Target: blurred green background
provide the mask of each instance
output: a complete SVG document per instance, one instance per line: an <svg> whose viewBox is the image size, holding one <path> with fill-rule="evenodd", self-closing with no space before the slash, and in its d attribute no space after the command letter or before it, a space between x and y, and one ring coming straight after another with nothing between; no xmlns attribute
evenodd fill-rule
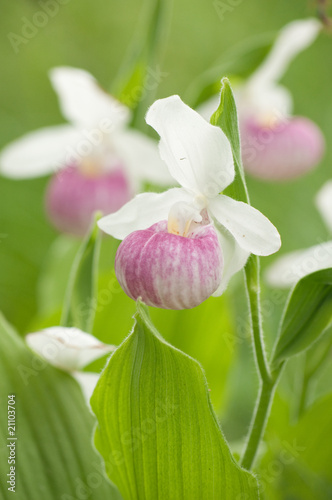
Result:
<svg viewBox="0 0 332 500"><path fill-rule="evenodd" d="M105 88L111 88L129 46L143 5L142 1L98 0L71 0L59 5L58 12L25 43L20 43L16 54L9 38L10 33L22 36L22 26L31 20L47 1L23 0L1 0L1 39L0 52L2 66L0 104L0 147L31 130L63 122L55 95L47 77L48 69L58 65L69 65L89 70ZM79 243L57 235L44 217L43 197L48 178L15 181L0 177L0 309L22 334L40 327L58 323L67 275ZM248 424L257 385L248 333L245 298L241 292L241 276L237 276L225 296L209 300L194 311L152 311L153 320L168 341L195 357L203 364L211 390L212 399L217 409L228 407L222 418L226 435L233 439L241 439ZM317 169L302 179L285 184L273 184L247 179L253 205L264 213L278 227L283 243L281 253L315 244L329 237L313 202L316 193L322 184L331 177L332 151L332 105L331 91L332 71L332 37L323 32L314 44L296 58L282 81L293 93L295 113L309 117L322 128L328 146L323 161ZM157 92L157 97L179 94L185 101L191 84L230 48L257 35L276 32L290 21L315 15L315 2L306 0L269 2L258 0L243 0L219 18L214 1L174 0L169 33L164 45L164 56L159 67L166 73ZM94 331L97 336L111 343L120 343L131 327L135 304L119 290L114 291L114 275L111 267L114 260L114 244L105 238L103 242L99 288L100 293ZM276 334L275 321L285 300L285 294L273 295L268 289L264 295L267 313L266 328L269 343ZM290 371L283 379L281 394L292 394L297 382ZM289 410L278 395L275 422L282 421ZM321 496L286 496L282 498L324 498L325 488ZM275 255L261 261L263 267L272 262ZM325 376L323 387L330 387L329 377ZM291 482L295 480L292 470L287 469ZM275 444L276 440L268 453L273 457ZM285 435L291 435L291 431L282 429ZM329 399L326 408L332 407Z"/></svg>

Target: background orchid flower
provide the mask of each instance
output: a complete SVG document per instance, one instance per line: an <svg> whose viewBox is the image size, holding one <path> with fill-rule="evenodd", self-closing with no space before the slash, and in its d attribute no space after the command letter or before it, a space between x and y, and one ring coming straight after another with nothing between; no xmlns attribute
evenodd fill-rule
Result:
<svg viewBox="0 0 332 500"><path fill-rule="evenodd" d="M117 212L100 219L98 223L101 229L119 239L124 239L118 250L115 266L115 270L120 283L128 295L135 299L139 296L148 304L166 308L192 308L213 293L218 296L224 291L230 278L244 266L250 253L258 255L268 255L277 251L280 246L280 237L276 229L265 216L249 205L232 199L220 193L234 180L235 171L230 143L221 129L210 124L196 112L183 103L177 95L156 101L150 108L145 121L154 128L160 136L159 148L161 157L166 163L170 173L181 187L171 189L161 194L147 193L138 195ZM203 238L209 238L209 244L205 246Z"/></svg>
<svg viewBox="0 0 332 500"><path fill-rule="evenodd" d="M155 142L141 133L128 127L131 117L131 111L101 88L93 76L84 70L67 67L58 67L51 70L50 75L51 82L58 96L62 113L71 125L61 125L44 128L31 133L12 143L5 148L0 156L0 174L16 179L35 177L57 172L50 181L46 195L46 208L50 219L58 230L83 236L89 226L92 214L97 210L107 213L114 212L130 199L142 186L143 181L169 186L170 178L164 166L160 160Z"/></svg>
<svg viewBox="0 0 332 500"><path fill-rule="evenodd" d="M284 74L292 60L315 40L321 28L320 22L315 19L292 21L282 29L267 57L260 66L243 85L236 89L236 99L238 107L241 133L241 142L244 168L251 174L259 178L267 180L285 180L295 178L304 174L318 164L324 152L324 138L319 128L309 119L302 117L292 116L293 99L290 92L278 82ZM216 108L218 102L214 99L200 107L199 112L208 119Z"/></svg>
<svg viewBox="0 0 332 500"><path fill-rule="evenodd" d="M65 327L55 326L35 333L31 333L26 336L26 341L30 348L52 365L64 371L68 372L77 379L88 402L99 377L98 373L86 372L81 371L84 367L93 361L115 350L115 346L102 343L93 336L78 329Z"/></svg>
<svg viewBox="0 0 332 500"><path fill-rule="evenodd" d="M306 249L291 252L283 256L276 260L273 265L269 267L266 273L266 280L271 286L279 288L287 288L293 285L302 278L307 275L320 270L328 268L332 268L332 241L327 241ZM332 181L328 181L321 189L316 196L316 204L328 229L332 234Z"/></svg>

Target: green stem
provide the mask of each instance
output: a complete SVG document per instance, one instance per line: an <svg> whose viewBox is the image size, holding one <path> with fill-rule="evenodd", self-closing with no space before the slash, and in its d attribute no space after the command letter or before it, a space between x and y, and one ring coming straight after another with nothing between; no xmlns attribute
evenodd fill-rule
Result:
<svg viewBox="0 0 332 500"><path fill-rule="evenodd" d="M252 467L256 456L259 444L263 436L269 415L274 395L275 383L269 383L263 382L261 385L259 395L254 413L244 454L241 461L241 465L248 470Z"/></svg>
<svg viewBox="0 0 332 500"><path fill-rule="evenodd" d="M246 285L248 297L249 310L251 321L252 332L254 345L254 352L260 378L262 382L270 383L272 379L266 356L264 343L262 321L260 305L260 271L259 258L252 255L249 260L246 266L245 271Z"/></svg>
<svg viewBox="0 0 332 500"><path fill-rule="evenodd" d="M247 264L245 270L246 285L248 297L249 310L251 321L253 340L255 359L258 371L260 382L260 386L259 393L252 420L249 430L247 442L241 462L242 466L247 469L251 468L255 459L259 445L263 437L272 404L277 377L272 377L267 360L265 351L260 304L260 273L259 258L252 255Z"/></svg>

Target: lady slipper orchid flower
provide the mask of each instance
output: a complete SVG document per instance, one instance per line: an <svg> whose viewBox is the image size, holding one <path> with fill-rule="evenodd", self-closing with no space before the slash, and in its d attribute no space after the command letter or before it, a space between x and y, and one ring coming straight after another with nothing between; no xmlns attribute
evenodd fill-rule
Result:
<svg viewBox="0 0 332 500"><path fill-rule="evenodd" d="M116 238L125 240L120 244L116 258L115 269L118 280L127 294L134 299L141 297L144 302L157 307L178 309L195 307L213 293L218 296L224 291L231 276L244 266L250 253L267 256L280 248L280 238L276 229L266 217L249 205L232 199L220 193L233 181L235 175L231 145L221 129L208 123L196 112L183 103L177 95L156 101L147 112L146 122L154 128L160 136L159 148L161 157L166 163L170 173L181 186L160 194L146 193L138 195L118 211L99 220L99 227Z"/></svg>
<svg viewBox="0 0 332 500"><path fill-rule="evenodd" d="M267 57L262 64L243 85L236 89L236 97L239 113L243 162L246 171L256 177L264 180L279 181L293 179L306 173L318 164L324 152L324 139L319 127L307 118L292 115L292 96L286 88L277 83L283 75L294 57L310 45L318 35L321 25L316 18L291 22L282 29ZM202 105L198 111L208 119L217 106L216 100L212 99L206 103Z"/></svg>
<svg viewBox="0 0 332 500"><path fill-rule="evenodd" d="M93 336L76 328L71 328L56 326L35 333L31 333L26 336L26 341L29 347L49 363L59 369L70 373L79 383L83 393L87 400L89 400L99 377L98 373L86 372L80 370L93 361L115 350L115 346L102 343Z"/></svg>
<svg viewBox="0 0 332 500"><path fill-rule="evenodd" d="M157 144L143 134L128 127L131 116L130 110L102 89L92 75L83 70L67 67L57 67L50 71L50 80L58 96L62 113L71 124L48 127L31 133L5 147L0 157L0 173L11 178L20 179L40 176L55 172L49 184L46 194L46 210L51 221L58 230L80 236L84 234L90 225L92 214L98 210L106 214L117 210L142 188L143 181L170 186L171 179L165 167L159 158Z"/></svg>
<svg viewBox="0 0 332 500"><path fill-rule="evenodd" d="M305 276L312 273L323 269L332 268L332 241L327 241L306 249L291 252L277 259L275 263L270 266L266 273L266 281L270 286L278 288L288 288L294 285L298 281ZM328 181L321 189L316 196L316 205L330 233L332 233L332 181Z"/></svg>

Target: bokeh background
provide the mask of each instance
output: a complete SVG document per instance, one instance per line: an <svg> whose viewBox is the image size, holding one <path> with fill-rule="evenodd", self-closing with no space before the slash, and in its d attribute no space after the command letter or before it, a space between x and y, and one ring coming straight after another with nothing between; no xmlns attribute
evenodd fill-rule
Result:
<svg viewBox="0 0 332 500"><path fill-rule="evenodd" d="M33 0L1 0L1 42L0 147L34 129L63 122L55 95L47 77L48 69L58 65L76 66L90 71L106 89L111 89L131 42L143 5L143 1L131 0L71 0L59 5L58 13L15 51L9 37L10 33L22 36L22 26L40 10L40 2ZM0 309L21 334L58 322L68 272L79 242L57 235L44 216L43 197L48 178L15 181L0 177ZM221 415L227 437L235 442L243 437L250 417L257 382L248 335L245 300L241 293L241 276L235 279L227 294L219 299L210 299L196 310L179 312L152 311L153 319L167 340L200 360L206 372L214 404ZM225 55L230 48L265 33L275 33L290 21L316 15L316 3L312 0L265 2L260 0L224 1L231 9L220 19L213 1L174 0L168 36L164 41L164 54L159 66L166 74L157 91L157 98L177 93L190 104L192 83ZM319 125L325 136L327 147L325 156L318 168L302 179L284 184L268 183L247 179L253 205L264 213L278 227L283 243L281 253L310 246L329 238L326 229L314 205L314 197L319 188L331 177L332 153L332 37L323 32L314 44L295 59L282 81L292 92L294 100L294 113L308 117ZM114 244L104 238L100 268L99 299L94 331L97 336L111 343L119 343L131 329L134 304L117 288L113 274ZM263 295L270 305L266 325L268 338L271 343L276 333L276 322L286 295L282 293L272 299L271 291L266 290ZM282 400L296 391L296 381L290 370L277 397L278 406L275 415L288 414L290 405ZM331 389L327 372L323 373L321 387L314 397ZM288 496L283 498L314 498L303 492L303 496ZM262 262L263 268L273 261L273 255Z"/></svg>

